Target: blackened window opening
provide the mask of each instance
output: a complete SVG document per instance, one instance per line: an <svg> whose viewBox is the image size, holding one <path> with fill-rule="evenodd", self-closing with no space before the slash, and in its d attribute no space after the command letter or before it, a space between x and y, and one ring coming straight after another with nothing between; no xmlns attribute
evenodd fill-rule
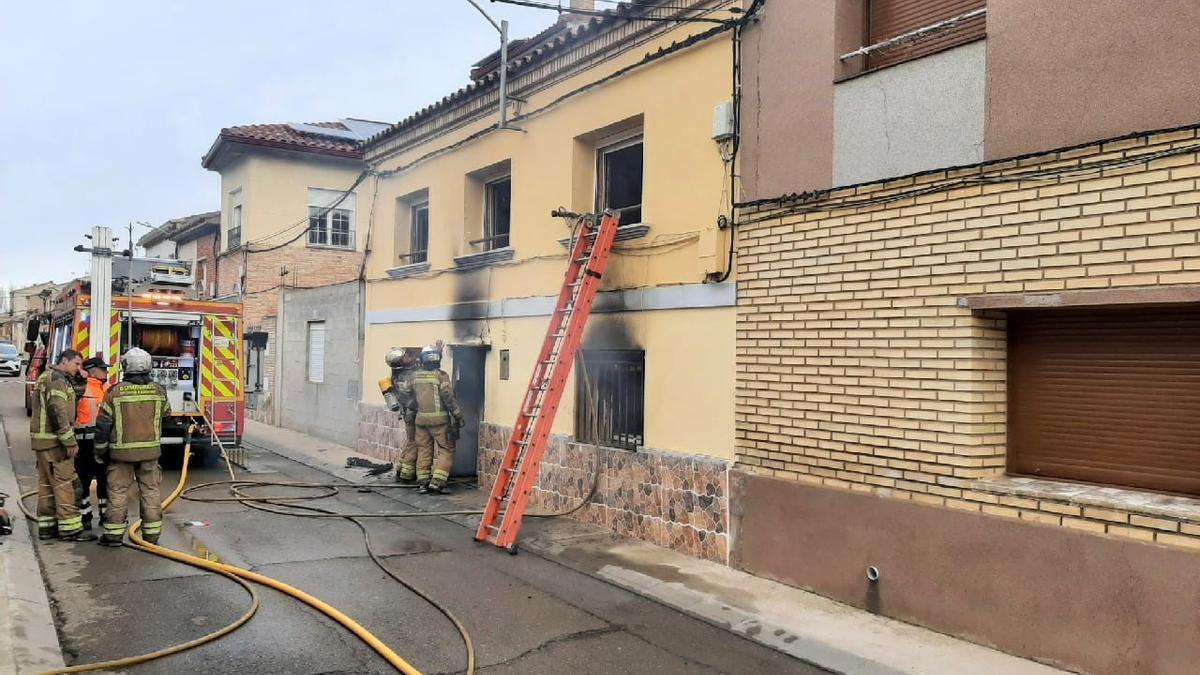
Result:
<svg viewBox="0 0 1200 675"><path fill-rule="evenodd" d="M641 137L599 149L598 184L598 205L600 209L610 209L619 214L621 225L633 224L642 222L643 174L643 143Z"/></svg>
<svg viewBox="0 0 1200 675"><path fill-rule="evenodd" d="M644 350L583 350L578 360L576 383L576 441L583 443L634 450L644 445L644 407L645 361Z"/></svg>

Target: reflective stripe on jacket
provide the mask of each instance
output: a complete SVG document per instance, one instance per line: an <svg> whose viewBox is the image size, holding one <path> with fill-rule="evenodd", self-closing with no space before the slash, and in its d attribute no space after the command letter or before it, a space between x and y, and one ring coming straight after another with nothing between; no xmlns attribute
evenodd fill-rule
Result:
<svg viewBox="0 0 1200 675"><path fill-rule="evenodd" d="M75 394L67 377L57 370L49 369L38 377L34 385L30 426L31 446L33 450L48 450L60 447L71 447L76 445L74 422L76 407Z"/></svg>
<svg viewBox="0 0 1200 675"><path fill-rule="evenodd" d="M411 380L412 394L412 406L415 411L415 423L421 426L435 426L448 423L451 417L460 422L463 417L454 395L449 376L444 371L420 369L414 373Z"/></svg>
<svg viewBox="0 0 1200 675"><path fill-rule="evenodd" d="M171 411L165 388L145 378L131 378L109 387L100 406L96 426L96 445L114 461L137 462L156 459L160 456L162 418Z"/></svg>

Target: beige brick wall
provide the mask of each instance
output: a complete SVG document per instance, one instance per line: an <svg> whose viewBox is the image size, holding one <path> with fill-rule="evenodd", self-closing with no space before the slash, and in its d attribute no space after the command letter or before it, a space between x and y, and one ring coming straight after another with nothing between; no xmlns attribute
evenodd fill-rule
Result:
<svg viewBox="0 0 1200 675"><path fill-rule="evenodd" d="M1200 547L1200 524L1074 504L1067 500L1001 496L973 489L974 481L1003 474L1005 462L1005 314L961 309L956 302L965 295L1200 284L1200 161L1193 149L1200 144L1195 129L1145 136L1006 162L945 171L839 190L791 208L769 204L742 215L739 235L737 432L739 464L754 472L983 513L1170 544ZM1188 152L1122 168L1088 171L1089 164L1174 149ZM1012 181L1013 173L1073 166L1076 174ZM853 208L840 206L849 199L861 201Z"/></svg>

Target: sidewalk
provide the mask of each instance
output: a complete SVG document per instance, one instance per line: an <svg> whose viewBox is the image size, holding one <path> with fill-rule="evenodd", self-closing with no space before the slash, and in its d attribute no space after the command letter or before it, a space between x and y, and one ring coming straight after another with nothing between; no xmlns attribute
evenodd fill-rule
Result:
<svg viewBox="0 0 1200 675"><path fill-rule="evenodd" d="M526 520L522 528L521 554L534 554L608 582L821 667L841 673L880 675L904 674L957 675L961 673L1010 675L1059 673L1063 671L902 622L874 615L826 598L639 541L623 538L605 530L564 518ZM346 458L359 455L349 448L292 431L247 421L244 440L247 446L272 452L354 483L369 485L393 480L391 475L367 479L362 469L346 469ZM450 496L429 497L405 489L380 492L421 510L479 509L487 495L476 490L461 490ZM471 537L479 517L447 517L467 529L462 536Z"/></svg>
<svg viewBox="0 0 1200 675"><path fill-rule="evenodd" d="M9 495L5 508L14 520L13 534L0 539L0 673L29 673L64 667L64 663L50 605L28 525L18 506L19 491L9 445L2 420L0 420L0 491Z"/></svg>

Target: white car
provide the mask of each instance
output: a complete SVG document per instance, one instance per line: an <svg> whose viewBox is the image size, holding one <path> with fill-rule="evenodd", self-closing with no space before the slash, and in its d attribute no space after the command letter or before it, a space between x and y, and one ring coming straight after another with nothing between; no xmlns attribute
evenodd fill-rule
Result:
<svg viewBox="0 0 1200 675"><path fill-rule="evenodd" d="M0 375L7 376L20 376L22 365L21 353L13 343L9 342L0 342Z"/></svg>

